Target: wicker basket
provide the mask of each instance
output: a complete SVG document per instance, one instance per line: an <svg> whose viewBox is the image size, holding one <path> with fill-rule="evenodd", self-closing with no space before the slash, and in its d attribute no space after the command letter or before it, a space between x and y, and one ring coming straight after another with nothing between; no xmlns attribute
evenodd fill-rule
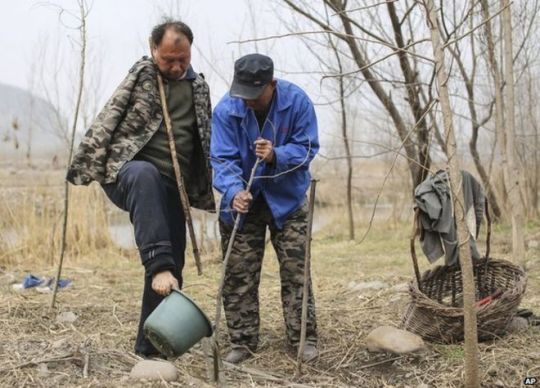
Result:
<svg viewBox="0 0 540 388"><path fill-rule="evenodd" d="M439 343L450 343L462 341L464 336L463 293L461 270L459 264L450 266L442 265L427 271L420 277L414 246L414 241L417 235L416 231L411 239L411 254L416 275L416 279L411 281L409 289L411 300L402 319L402 328L419 335L426 340ZM488 220L488 228L486 257L473 263L475 286L478 333L479 340L490 339L504 334L508 325L516 313L526 288L527 277L522 268L508 261L504 260L489 258L489 250L491 227L486 203L486 213Z"/></svg>

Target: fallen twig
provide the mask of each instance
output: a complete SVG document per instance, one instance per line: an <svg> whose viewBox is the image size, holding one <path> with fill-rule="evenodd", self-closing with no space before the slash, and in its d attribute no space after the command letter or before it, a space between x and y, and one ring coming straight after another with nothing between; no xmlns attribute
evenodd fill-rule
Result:
<svg viewBox="0 0 540 388"><path fill-rule="evenodd" d="M354 368L358 370L363 369L364 369L379 365L390 362L398 360L404 357L405 356L398 356L396 357L368 364L356 367Z"/></svg>
<svg viewBox="0 0 540 388"><path fill-rule="evenodd" d="M0 369L0 373L8 372L9 371L24 368L29 366L52 362L65 361L73 359L77 359L79 358L73 356L73 353L71 353L64 355L50 358L46 358L37 360L33 360L21 363L17 365L10 367Z"/></svg>
<svg viewBox="0 0 540 388"><path fill-rule="evenodd" d="M88 378L88 374L89 360L89 355L90 354L86 353L84 359L83 376L83 378Z"/></svg>

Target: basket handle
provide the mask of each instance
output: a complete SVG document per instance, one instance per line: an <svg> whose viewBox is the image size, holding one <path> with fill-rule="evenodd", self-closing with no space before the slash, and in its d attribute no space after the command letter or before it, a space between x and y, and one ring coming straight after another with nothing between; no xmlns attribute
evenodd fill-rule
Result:
<svg viewBox="0 0 540 388"><path fill-rule="evenodd" d="M420 209L416 208L414 214L413 225L413 229L410 240L410 251L414 269L418 287L422 293L420 278L420 274L418 266L418 262L415 247L415 241L416 237L420 234L420 229L418 223Z"/></svg>

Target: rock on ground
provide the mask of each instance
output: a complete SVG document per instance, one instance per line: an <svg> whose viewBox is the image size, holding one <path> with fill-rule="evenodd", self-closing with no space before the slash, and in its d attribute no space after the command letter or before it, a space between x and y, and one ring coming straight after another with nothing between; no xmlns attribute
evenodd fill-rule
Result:
<svg viewBox="0 0 540 388"><path fill-rule="evenodd" d="M388 284L385 283L381 281L362 282L358 283L352 281L348 284L348 288L352 291L358 292L371 291L376 291L388 288Z"/></svg>
<svg viewBox="0 0 540 388"><path fill-rule="evenodd" d="M510 323L507 329L510 332L522 332L527 330L529 326L528 320L526 318L520 317L514 317Z"/></svg>
<svg viewBox="0 0 540 388"><path fill-rule="evenodd" d="M57 315L56 320L57 323L72 323L76 321L78 316L71 311L66 311L68 312L63 312Z"/></svg>
<svg viewBox="0 0 540 388"><path fill-rule="evenodd" d="M366 343L369 351L376 352L380 352L385 351L399 354L415 352L424 348L425 344L421 337L405 330L399 329L389 326L382 326L373 330L366 338Z"/></svg>
<svg viewBox="0 0 540 388"><path fill-rule="evenodd" d="M4 285L8 285L12 284L16 282L16 280L15 276L11 273L1 273L0 276L0 286Z"/></svg>
<svg viewBox="0 0 540 388"><path fill-rule="evenodd" d="M68 342L66 338L62 338L60 339L55 341L50 344L52 345L50 345L52 349L58 349L66 347L68 344Z"/></svg>
<svg viewBox="0 0 540 388"><path fill-rule="evenodd" d="M398 283L400 284L396 284L391 287L391 290L398 293L407 293L409 290L409 283Z"/></svg>
<svg viewBox="0 0 540 388"><path fill-rule="evenodd" d="M540 241L538 240L530 240L527 245L528 245L528 248L533 249L538 249L540 246Z"/></svg>
<svg viewBox="0 0 540 388"><path fill-rule="evenodd" d="M161 380L169 381L173 381L177 379L177 370L174 365L169 362L164 361L146 360L142 360L135 365L132 369L130 373L130 377L136 379Z"/></svg>

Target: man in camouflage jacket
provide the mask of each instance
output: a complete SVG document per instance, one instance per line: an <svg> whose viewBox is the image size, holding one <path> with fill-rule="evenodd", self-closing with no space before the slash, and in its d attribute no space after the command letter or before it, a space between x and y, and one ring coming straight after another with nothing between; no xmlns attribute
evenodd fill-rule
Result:
<svg viewBox="0 0 540 388"><path fill-rule="evenodd" d="M146 356L156 355L157 351L144 336L142 328L147 317L171 290L182 286L182 272L186 239L185 219L175 179L164 122L157 80L157 70L163 75L167 104L171 118L179 162L191 205L207 211L215 211L209 157L211 106L208 86L201 75L195 73L190 64L193 35L189 27L182 22L168 21L153 28L151 38L153 59L144 57L134 65L86 133L68 171L67 180L76 185L86 185L96 180L114 204L129 212L134 228L135 238L145 270L145 282L140 323L135 348L136 353Z"/></svg>

